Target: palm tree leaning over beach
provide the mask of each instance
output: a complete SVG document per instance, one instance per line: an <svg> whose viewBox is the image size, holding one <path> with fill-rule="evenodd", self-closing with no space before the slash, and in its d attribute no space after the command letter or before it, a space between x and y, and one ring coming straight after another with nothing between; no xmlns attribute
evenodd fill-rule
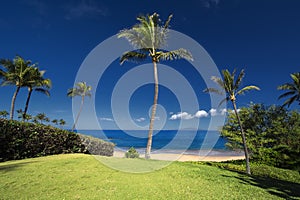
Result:
<svg viewBox="0 0 300 200"><path fill-rule="evenodd" d="M30 73L31 67L35 67L35 64L31 64L30 60L25 61L22 57L18 56L16 56L12 61L8 59L1 59L0 64L3 66L4 70L0 69L0 75L2 79L1 87L2 86L11 85L15 85L16 89L13 95L11 103L10 115L10 119L12 120L14 116L14 111L16 98L22 86L23 88Z"/></svg>
<svg viewBox="0 0 300 200"><path fill-rule="evenodd" d="M154 121L155 117L158 97L158 79L157 64L161 60L170 60L179 59L183 58L187 60L193 60L191 53L187 50L182 48L172 51L168 51L162 50L167 42L167 38L169 31L169 24L173 15L170 15L165 23L162 23L157 13L153 13L155 14L145 16L141 16L136 19L140 22L129 29L121 30L118 35L118 38L126 38L129 42L137 50L126 52L122 55L120 60L120 64L122 64L126 61L132 61L134 62L143 61L149 56L152 60L154 72L155 90L153 103L150 122L148 136L147 148L146 149L145 158L149 160L151 150Z"/></svg>
<svg viewBox="0 0 300 200"><path fill-rule="evenodd" d="M239 89L240 85L244 76L245 75L244 70L241 70L240 74L238 75L236 80L235 81L235 76L236 70L234 70L232 74L226 69L227 70L222 70L223 80L219 77L215 77L215 76L211 77L212 80L220 86L223 90L221 90L214 88L208 88L204 90L204 92L208 92L215 93L222 95L224 94L224 89L226 94L226 98L221 101L219 105L220 105L225 102L231 101L234 109L234 111L238 121L241 133L244 150L246 161L246 173L250 175L251 174L249 156L248 148L247 147L245 134L243 128L238 112L236 102L236 96L239 95L244 94L244 92L251 90L261 90L256 86L252 86L254 85L243 87L245 88Z"/></svg>
<svg viewBox="0 0 300 200"><path fill-rule="evenodd" d="M288 91L278 97L278 99L284 98L290 96L292 96L286 100L283 105L283 106L287 106L289 107L293 102L297 101L299 106L300 104L300 72L297 73L294 73L290 75L293 81L292 83L288 83L278 86L277 90L288 90Z"/></svg>
<svg viewBox="0 0 300 200"><path fill-rule="evenodd" d="M70 97L81 96L81 103L80 108L75 121L72 128L72 132L74 130L79 118L81 112L83 107L85 96L87 96L91 97L91 92L92 87L87 85L86 82L78 82L75 87L68 90L67 95Z"/></svg>
<svg viewBox="0 0 300 200"><path fill-rule="evenodd" d="M25 120L32 92L35 91L39 92L48 96L50 96L50 94L49 90L51 87L51 80L49 79L45 79L43 76L45 72L45 71L42 70L42 71L35 67L36 68L31 68L28 79L24 85L28 88L28 94L26 102L25 107L23 114L23 120Z"/></svg>

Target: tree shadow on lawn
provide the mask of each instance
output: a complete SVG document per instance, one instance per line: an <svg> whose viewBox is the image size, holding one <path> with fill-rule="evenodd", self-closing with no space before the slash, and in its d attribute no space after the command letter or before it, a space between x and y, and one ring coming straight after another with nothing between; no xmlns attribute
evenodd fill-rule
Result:
<svg viewBox="0 0 300 200"><path fill-rule="evenodd" d="M238 174L239 175L234 177L238 179L244 184L247 184L262 188L266 190L268 192L273 195L275 195L281 198L293 200L294 199L300 199L300 184L299 184L292 182L281 180L276 179L268 177L249 176L240 172L237 172ZM223 175L221 176L225 176L227 175ZM231 177L233 176L228 176Z"/></svg>
<svg viewBox="0 0 300 200"><path fill-rule="evenodd" d="M21 167L30 163L34 163L39 161L27 161L29 162L14 163L8 164L4 163L6 162L0 163L0 167L0 172L7 172L15 170ZM5 164L3 165L1 165L1 164Z"/></svg>

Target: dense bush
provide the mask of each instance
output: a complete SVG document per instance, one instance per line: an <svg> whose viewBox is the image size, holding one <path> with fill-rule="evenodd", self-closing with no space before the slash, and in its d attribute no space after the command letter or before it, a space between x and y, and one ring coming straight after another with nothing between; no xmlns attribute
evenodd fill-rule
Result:
<svg viewBox="0 0 300 200"><path fill-rule="evenodd" d="M10 120L0 119L0 161L4 161L42 156L55 154L68 153L89 153L98 155L111 156L113 155L114 144L102 141L102 140L60 129L50 126Z"/></svg>
<svg viewBox="0 0 300 200"><path fill-rule="evenodd" d="M112 156L114 151L114 144L110 143L111 142L106 142L102 140L90 136L82 135L80 134L81 141L84 147L85 147L84 151L86 151L90 153L91 154L95 155Z"/></svg>
<svg viewBox="0 0 300 200"><path fill-rule="evenodd" d="M252 104L247 108L242 108L239 113L247 139L247 145L251 155L251 159L257 162L278 167L300 170L300 114L296 111L289 111L282 107L278 106L270 106L268 107L261 104ZM229 113L227 122L223 128L221 134L227 138L229 142L227 145L230 148L242 148L242 142L239 128L236 117L233 113Z"/></svg>
<svg viewBox="0 0 300 200"><path fill-rule="evenodd" d="M125 157L128 158L139 158L139 154L134 147L132 147L125 153Z"/></svg>

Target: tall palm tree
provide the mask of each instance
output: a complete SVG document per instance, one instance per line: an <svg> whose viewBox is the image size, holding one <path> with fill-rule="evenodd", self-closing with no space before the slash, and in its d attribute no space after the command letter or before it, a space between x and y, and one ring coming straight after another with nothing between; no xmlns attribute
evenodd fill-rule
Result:
<svg viewBox="0 0 300 200"><path fill-rule="evenodd" d="M203 91L206 92L210 92L219 94L223 95L225 89L226 97L226 98L221 101L219 105L220 105L225 102L231 101L234 109L234 111L238 121L241 133L244 150L246 161L246 172L247 174L251 174L249 157L248 147L247 149L246 139L241 121L238 112L236 102L236 96L239 95L243 94L247 91L252 90L261 90L256 86L247 86L241 89L239 89L243 78L245 74L244 70L241 70L240 74L239 74L236 79L235 75L236 71L235 69L232 74L226 69L227 70L222 70L223 80L219 77L212 76L214 77L210 78L224 90L220 90L215 88L208 88Z"/></svg>
<svg viewBox="0 0 300 200"><path fill-rule="evenodd" d="M169 31L169 26L172 16L171 14L165 23L162 23L157 13L153 13L155 14L145 16L141 16L136 19L140 22L129 29L125 29L120 31L117 38L126 38L133 47L137 48L137 50L126 52L122 55L120 60L120 64L122 64L126 61L131 61L135 62L140 61L144 61L148 56L152 59L154 74L155 88L154 97L148 135L148 139L145 157L147 159L149 159L151 150L154 121L156 112L158 96L158 79L157 64L162 60L170 60L179 59L183 58L187 60L193 60L191 53L187 50L182 48L172 51L168 51L162 50L167 42L167 38Z"/></svg>
<svg viewBox="0 0 300 200"><path fill-rule="evenodd" d="M44 70L39 70L37 67L33 68L33 66L30 70L29 77L28 75L27 79L24 84L28 89L28 93L24 111L23 114L23 120L25 120L25 116L26 116L32 92L35 91L39 92L48 96L50 96L50 94L49 90L51 87L51 80L49 79L45 79L43 76L45 72Z"/></svg>
<svg viewBox="0 0 300 200"><path fill-rule="evenodd" d="M284 106L288 105L287 106L289 107L293 102L298 101L299 106L300 104L300 72L296 73L294 73L290 75L293 81L292 83L288 83L278 86L277 90L288 90L288 91L281 95L280 95L278 99L284 98L290 96L292 96L286 100L283 105Z"/></svg>
<svg viewBox="0 0 300 200"><path fill-rule="evenodd" d="M68 90L67 95L68 96L70 97L81 96L81 103L80 108L75 121L72 128L72 132L74 130L79 118L81 112L83 107L85 96L87 96L91 97L91 92L90 92L92 88L85 83L87 82L78 82L75 87Z"/></svg>
<svg viewBox="0 0 300 200"><path fill-rule="evenodd" d="M0 69L0 76L2 77L2 81L1 86L10 85L15 85L16 89L13 95L11 103L10 115L10 119L13 119L14 115L14 113L15 101L20 90L24 85L30 73L30 69L35 66L35 64L31 64L31 60L25 60L21 57L20 56L16 56L12 61L8 59L2 59L0 60L0 64L3 66L4 70Z"/></svg>

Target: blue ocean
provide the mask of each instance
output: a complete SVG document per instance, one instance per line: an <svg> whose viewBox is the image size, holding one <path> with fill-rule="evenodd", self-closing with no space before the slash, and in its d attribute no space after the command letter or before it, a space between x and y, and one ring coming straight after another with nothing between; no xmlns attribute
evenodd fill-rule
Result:
<svg viewBox="0 0 300 200"><path fill-rule="evenodd" d="M226 150L225 143L227 142L226 138L220 136L219 131L209 131L199 130L195 131L191 130L161 130L159 131L154 131L153 136L152 149L181 150ZM115 144L117 148L127 149L128 148L133 147L138 149L142 149L146 147L148 138L147 139L148 131L146 130L83 130L77 130L77 132L83 134L88 135L105 140L111 142Z"/></svg>

